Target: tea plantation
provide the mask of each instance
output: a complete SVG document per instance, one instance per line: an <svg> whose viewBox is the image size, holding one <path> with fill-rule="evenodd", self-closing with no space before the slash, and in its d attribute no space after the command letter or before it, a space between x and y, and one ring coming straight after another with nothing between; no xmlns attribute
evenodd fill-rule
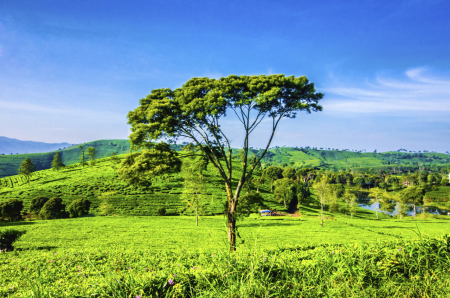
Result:
<svg viewBox="0 0 450 298"><path fill-rule="evenodd" d="M94 166L70 165L58 171L46 170L35 172L29 184L20 175L0 179L0 202L14 198L24 200L25 210L35 196L61 197L66 205L79 197L92 201L91 216L71 219L36 220L13 223L0 222L0 229L13 228L26 233L14 244L15 251L0 254L0 297L440 297L445 297L450 290L450 259L449 216L419 216L417 222L410 217L402 220L384 216L377 220L374 212L358 208L354 217L326 212L324 226L320 226L320 209L317 204L299 205L298 217L287 216L263 218L253 214L238 221L238 251L230 254L226 234L226 220L223 215L225 194L224 186L211 167L204 173L206 183L205 210L197 227L188 205L181 195L183 188L182 173L158 178L149 187L130 187L116 176L117 166L110 157L97 159ZM267 183L259 188L265 204L272 209L285 212L284 205L276 201ZM160 207L165 207L169 216L153 216Z"/></svg>
<svg viewBox="0 0 450 298"><path fill-rule="evenodd" d="M24 201L25 210L27 209L32 198L39 196L54 197L61 197L66 205L69 205L72 201L81 197L87 199L92 202L91 209L93 214L100 214L102 205L114 208L108 214L115 215L155 215L158 208L165 207L168 215L192 213L185 200L180 196L184 188L183 184L182 173L160 178L154 181L152 185L146 188L130 186L118 178L115 173L118 166L112 162L110 158L102 158L97 160L94 166L84 166L77 164L67 166L57 172L52 169L34 172L29 186L23 177L17 175L0 179L0 202L16 198ZM204 173L206 185L205 213L210 215L223 213L226 196L225 187L222 181L216 175L210 164L208 170ZM265 200L265 204L270 208L280 210L284 209L280 203L274 201L269 185L264 185L260 191L262 196ZM240 168L236 167L235 172L240 172Z"/></svg>

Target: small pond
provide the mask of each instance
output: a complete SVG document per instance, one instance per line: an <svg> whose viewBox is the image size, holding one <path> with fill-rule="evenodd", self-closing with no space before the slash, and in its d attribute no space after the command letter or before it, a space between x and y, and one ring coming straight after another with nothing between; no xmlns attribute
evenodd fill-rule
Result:
<svg viewBox="0 0 450 298"><path fill-rule="evenodd" d="M421 207L417 206L416 209L417 214L421 214L425 208L425 212L429 214L440 215L447 215L449 211L445 210L435 207ZM358 200L358 206L365 209L375 211L380 210L378 209L379 207L379 203L370 203L370 200ZM398 212L398 207L399 203L398 202L394 202L395 206L394 208L387 212L383 211L378 211L381 213L385 213L391 215L396 215ZM407 205L407 213L410 217L414 215L414 210L413 205L409 204L405 204Z"/></svg>

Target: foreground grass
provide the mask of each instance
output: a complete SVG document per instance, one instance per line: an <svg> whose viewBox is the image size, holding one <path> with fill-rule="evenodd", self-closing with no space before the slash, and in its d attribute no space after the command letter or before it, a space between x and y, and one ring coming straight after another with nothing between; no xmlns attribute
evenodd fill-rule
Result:
<svg viewBox="0 0 450 298"><path fill-rule="evenodd" d="M202 296L207 297L321 297L385 297L440 297L450 290L450 245L448 237L441 238L448 232L448 221L444 219L436 220L381 220L353 219L342 217L327 221L322 229L316 216L306 214L299 218L267 219L249 218L239 223L240 242L237 254L229 254L226 239L225 219L220 216L203 218L197 228L192 217L99 217L15 223L13 228L28 231L16 244L16 251L0 254L0 297L111 297L162 297Z"/></svg>

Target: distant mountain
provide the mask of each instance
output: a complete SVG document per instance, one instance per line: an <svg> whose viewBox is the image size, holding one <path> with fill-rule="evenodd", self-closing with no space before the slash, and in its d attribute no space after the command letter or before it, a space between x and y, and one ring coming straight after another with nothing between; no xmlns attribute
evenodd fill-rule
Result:
<svg viewBox="0 0 450 298"><path fill-rule="evenodd" d="M18 154L35 153L39 153L52 151L62 149L65 147L71 146L71 144L65 142L63 143L49 143L29 141L23 141L15 139L0 136L0 154Z"/></svg>

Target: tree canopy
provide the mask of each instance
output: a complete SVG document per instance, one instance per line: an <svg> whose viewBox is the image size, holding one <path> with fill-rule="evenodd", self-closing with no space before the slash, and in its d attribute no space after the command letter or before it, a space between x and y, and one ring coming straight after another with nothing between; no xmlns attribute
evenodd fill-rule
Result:
<svg viewBox="0 0 450 298"><path fill-rule="evenodd" d="M323 98L323 93L317 93L313 84L305 77L277 75L243 76L232 75L218 80L207 78L192 78L180 88L174 90L168 89L155 89L146 97L140 100L140 106L127 114L132 133L129 137L133 150L142 149L134 153L128 163L123 163L123 170L128 178L139 172L148 178L155 174L151 167L146 167L144 162L137 164L141 156L148 154L146 150L154 147L155 142L162 141L169 143L180 139L187 139L202 150L200 154L216 168L226 187L228 204L227 208L228 236L231 249L235 250L236 230L236 219L234 215L244 183L253 175L253 171L267 152L279 123L284 118L295 118L300 110L309 113L323 110L318 101ZM232 185L233 170L233 158L230 138L225 134L219 120L232 112L242 124L243 139L242 144L242 174L238 178L238 183ZM272 119L266 147L253 163L249 163L249 144L251 135L264 118ZM170 155L169 162L174 162L181 157L167 146L158 154L148 157L155 160L150 162L162 166L163 151Z"/></svg>
<svg viewBox="0 0 450 298"><path fill-rule="evenodd" d="M18 170L19 175L25 176L27 180L28 185L29 183L29 181L32 174L36 169L36 166L35 166L30 158L26 157L26 158L21 164Z"/></svg>

